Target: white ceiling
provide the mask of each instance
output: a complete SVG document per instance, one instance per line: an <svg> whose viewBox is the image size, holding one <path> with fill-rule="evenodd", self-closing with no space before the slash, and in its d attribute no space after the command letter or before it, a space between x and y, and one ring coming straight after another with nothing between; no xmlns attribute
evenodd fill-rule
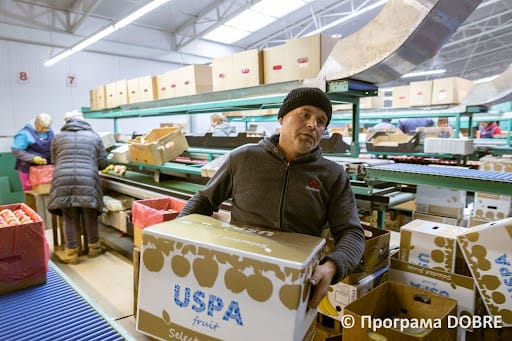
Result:
<svg viewBox="0 0 512 341"><path fill-rule="evenodd" d="M343 22L327 29L323 33L347 36L364 26L381 10L382 6L354 18L349 17L354 12L381 1L375 0L315 0L304 7L250 35L232 46L223 45L201 39L205 34L259 1L241 0L173 0L128 26L89 47L87 51L170 63L176 65L208 63L214 58L247 49L268 47L280 44L287 39L298 37L335 21ZM0 0L0 40L6 40L48 46L48 56L54 55L119 19L145 4L149 0ZM512 63L512 0L483 0L479 6L444 45L434 58L416 67L415 70L446 69L444 76L458 76L474 80L503 73ZM404 81L396 80L392 85L399 84ZM353 48L365 48L364 44Z"/></svg>

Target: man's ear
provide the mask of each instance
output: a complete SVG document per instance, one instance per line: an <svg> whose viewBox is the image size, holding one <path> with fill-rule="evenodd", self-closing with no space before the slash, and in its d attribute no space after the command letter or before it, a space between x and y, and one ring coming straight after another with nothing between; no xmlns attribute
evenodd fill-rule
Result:
<svg viewBox="0 0 512 341"><path fill-rule="evenodd" d="M284 116L280 117L278 119L279 124L282 125L283 119Z"/></svg>

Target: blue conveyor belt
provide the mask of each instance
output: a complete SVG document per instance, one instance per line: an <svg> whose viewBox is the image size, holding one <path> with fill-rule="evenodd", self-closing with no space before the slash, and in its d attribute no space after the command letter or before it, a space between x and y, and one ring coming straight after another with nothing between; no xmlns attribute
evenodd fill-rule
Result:
<svg viewBox="0 0 512 341"><path fill-rule="evenodd" d="M0 295L0 340L14 340L18 341L29 340L86 340L90 341L95 340L105 341L110 340L124 340L120 333L96 310L67 283L55 270L50 267L47 276L47 283L3 295Z"/></svg>
<svg viewBox="0 0 512 341"><path fill-rule="evenodd" d="M422 174L426 174L436 176L444 176L485 180L501 181L506 182L512 182L512 173L478 170L447 166L431 166L411 164L401 163L394 164L385 165L374 167L379 169L397 172L402 172Z"/></svg>
<svg viewBox="0 0 512 341"><path fill-rule="evenodd" d="M469 169L460 167L446 166L432 166L400 163L365 168L367 179L372 180L392 181L397 183L422 185L430 185L477 192L483 192L508 195L512 194L512 173L480 170Z"/></svg>

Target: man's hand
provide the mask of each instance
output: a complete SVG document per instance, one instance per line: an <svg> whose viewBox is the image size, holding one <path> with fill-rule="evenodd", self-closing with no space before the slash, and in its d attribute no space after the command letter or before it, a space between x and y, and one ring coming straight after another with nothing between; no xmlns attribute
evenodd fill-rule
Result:
<svg viewBox="0 0 512 341"><path fill-rule="evenodd" d="M327 295L328 289L337 271L337 267L335 263L331 260L327 260L326 262L316 267L310 280L310 284L312 285L313 294L310 300L308 305L310 309L316 309L318 305L325 295Z"/></svg>
<svg viewBox="0 0 512 341"><path fill-rule="evenodd" d="M39 156L35 156L32 161L34 164L41 165L45 165L47 164L47 160L44 158Z"/></svg>

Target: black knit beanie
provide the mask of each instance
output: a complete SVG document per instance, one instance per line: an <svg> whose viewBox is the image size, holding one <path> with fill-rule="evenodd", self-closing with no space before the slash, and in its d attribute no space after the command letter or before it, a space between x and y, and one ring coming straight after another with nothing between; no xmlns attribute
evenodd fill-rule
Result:
<svg viewBox="0 0 512 341"><path fill-rule="evenodd" d="M330 100L324 91L318 88L306 87L301 88L297 88L290 91L284 100L279 110L278 115L278 119L284 116L291 111L299 107L308 105L317 107L325 112L328 118L326 126L328 125L331 119L332 115L332 106Z"/></svg>

